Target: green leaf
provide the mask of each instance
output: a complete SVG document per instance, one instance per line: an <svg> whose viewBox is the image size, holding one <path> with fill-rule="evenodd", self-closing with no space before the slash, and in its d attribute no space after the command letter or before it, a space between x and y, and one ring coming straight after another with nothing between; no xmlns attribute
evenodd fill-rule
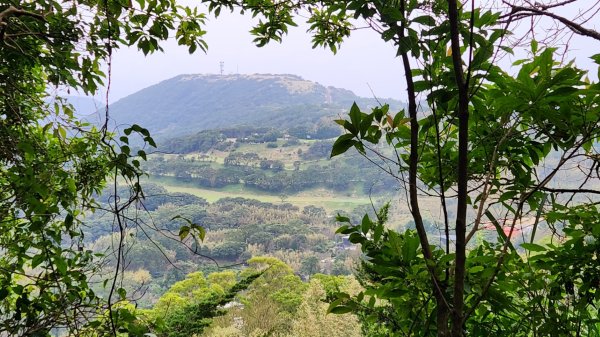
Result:
<svg viewBox="0 0 600 337"><path fill-rule="evenodd" d="M343 216L338 213L336 216L336 221L339 222L343 222L350 223L350 219L348 217L344 216Z"/></svg>
<svg viewBox="0 0 600 337"><path fill-rule="evenodd" d="M414 22L427 26L436 26L436 23L435 18L429 15L424 15L422 16L417 17L411 20Z"/></svg>
<svg viewBox="0 0 600 337"><path fill-rule="evenodd" d="M194 224L190 227L197 233L197 237L202 241L204 241L206 235L206 231L205 228L199 225L195 224Z"/></svg>
<svg viewBox="0 0 600 337"><path fill-rule="evenodd" d="M538 244L532 243L522 243L521 246L523 248L530 251L537 252L542 252L547 250L546 248Z"/></svg>
<svg viewBox="0 0 600 337"><path fill-rule="evenodd" d="M420 80L422 81L415 81L414 84L414 89L418 94L418 92L422 92L428 90L432 87L431 83L428 81Z"/></svg>
<svg viewBox="0 0 600 337"><path fill-rule="evenodd" d="M377 244L380 240L382 236L384 229L383 225L377 224L374 229L373 240Z"/></svg>
<svg viewBox="0 0 600 337"><path fill-rule="evenodd" d="M125 155L129 155L130 153L130 147L126 145L122 145L124 146L121 146L121 152L125 154Z"/></svg>
<svg viewBox="0 0 600 337"><path fill-rule="evenodd" d="M350 234L349 238L348 239L351 243L355 244L359 244L363 242L364 242L365 238L360 234L357 232Z"/></svg>
<svg viewBox="0 0 600 337"><path fill-rule="evenodd" d="M351 121L352 125L353 125L357 128L361 127L360 126L361 121L362 117L362 113L356 102L354 102L351 107L349 114Z"/></svg>
<svg viewBox="0 0 600 337"><path fill-rule="evenodd" d="M538 50L538 43L535 39L531 41L531 50L533 54L536 54Z"/></svg>
<svg viewBox="0 0 600 337"><path fill-rule="evenodd" d="M123 288L119 288L118 287L117 292L121 300L126 300L126 295L127 293L125 289Z"/></svg>
<svg viewBox="0 0 600 337"><path fill-rule="evenodd" d="M58 272L62 275L66 275L67 271L67 263L65 259L61 256L59 255L55 255L54 258L54 263Z"/></svg>
<svg viewBox="0 0 600 337"><path fill-rule="evenodd" d="M42 253L41 253L34 256L31 261L31 268L33 269L40 265L41 263L45 261L46 257L46 255Z"/></svg>
<svg viewBox="0 0 600 337"><path fill-rule="evenodd" d="M345 302L347 302L347 295L348 294L342 294L346 296L342 298L339 298L330 303L330 304L327 310L327 313L341 314L348 313L353 311L354 307ZM342 295L341 293L337 295Z"/></svg>
<svg viewBox="0 0 600 337"><path fill-rule="evenodd" d="M410 118L405 118L405 113L403 110L395 115L393 121L393 125L391 125L395 128L401 125L402 125L406 124L410 122Z"/></svg>
<svg viewBox="0 0 600 337"><path fill-rule="evenodd" d="M533 226L531 234L530 243L534 243L533 242L535 238L539 222L541 218L545 203L546 203L548 196L548 194L544 194L541 202L536 213L536 217Z"/></svg>
<svg viewBox="0 0 600 337"><path fill-rule="evenodd" d="M349 313L353 311L353 307L347 306L336 306L338 307L331 308L329 311L329 313L338 314L344 314Z"/></svg>
<svg viewBox="0 0 600 337"><path fill-rule="evenodd" d="M157 145L152 137L147 136L147 137L144 138L144 141L148 143L151 146L155 148L157 147Z"/></svg>
<svg viewBox="0 0 600 337"><path fill-rule="evenodd" d="M371 222L367 214L365 214L362 219L361 225L361 229L363 233L363 234L367 234L371 226Z"/></svg>
<svg viewBox="0 0 600 337"><path fill-rule="evenodd" d="M346 134L341 136L335 141L335 142L332 147L332 151L331 152L330 157L333 157L344 153L350 148L358 142L352 138L354 138L354 135L350 134Z"/></svg>
<svg viewBox="0 0 600 337"><path fill-rule="evenodd" d="M355 228L347 225L343 225L337 229L335 233L338 234L349 234L353 232L355 232Z"/></svg>
<svg viewBox="0 0 600 337"><path fill-rule="evenodd" d="M368 305L371 309L372 308L375 306L376 302L376 298L373 296L371 296L369 300Z"/></svg>
<svg viewBox="0 0 600 337"><path fill-rule="evenodd" d="M170 219L173 220L180 219L188 223L190 225L182 226L180 229L179 234L178 234L181 240L185 239L191 232L193 236L197 236L202 242L205 238L206 232L205 228L199 225L194 223L190 220L184 217L178 215Z"/></svg>
<svg viewBox="0 0 600 337"><path fill-rule="evenodd" d="M438 262L438 265L443 266L448 263L452 261L454 261L456 255L454 254L456 253L449 253L451 254L447 254L441 257Z"/></svg>
<svg viewBox="0 0 600 337"><path fill-rule="evenodd" d="M517 191L509 191L502 194L499 199L499 202L503 202L507 200L512 199L517 195L520 193Z"/></svg>
<svg viewBox="0 0 600 337"><path fill-rule="evenodd" d="M0 301L2 301L8 297L9 293L8 289L4 287L0 288Z"/></svg>
<svg viewBox="0 0 600 337"><path fill-rule="evenodd" d="M66 229L69 230L72 228L74 219L73 215L70 213L68 213L65 218L64 224Z"/></svg>
<svg viewBox="0 0 600 337"><path fill-rule="evenodd" d="M416 235L412 235L410 231L406 231L404 235L404 244L402 248L402 250L403 256L406 261L410 262L416 257L418 248L419 248L420 243L419 239Z"/></svg>
<svg viewBox="0 0 600 337"><path fill-rule="evenodd" d="M181 240L183 240L189 235L190 231L190 227L188 226L182 226L179 231L178 237L179 236Z"/></svg>

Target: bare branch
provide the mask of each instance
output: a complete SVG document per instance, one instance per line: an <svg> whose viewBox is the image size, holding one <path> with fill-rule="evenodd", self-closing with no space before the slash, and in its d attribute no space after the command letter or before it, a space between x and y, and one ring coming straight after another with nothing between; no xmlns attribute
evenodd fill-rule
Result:
<svg viewBox="0 0 600 337"><path fill-rule="evenodd" d="M539 189L541 190L556 193L572 193L576 194L579 193L596 194L600 194L600 190L584 189L571 189L557 188L543 187Z"/></svg>
<svg viewBox="0 0 600 337"><path fill-rule="evenodd" d="M589 29L574 21L551 12L548 9L568 4L573 2L576 0L571 0L551 5L528 7L510 4L505 1L502 1L511 8L511 12L505 16L511 17L513 21L534 16L545 16L551 18L560 22L576 34L593 38L594 39L600 41L600 31Z"/></svg>

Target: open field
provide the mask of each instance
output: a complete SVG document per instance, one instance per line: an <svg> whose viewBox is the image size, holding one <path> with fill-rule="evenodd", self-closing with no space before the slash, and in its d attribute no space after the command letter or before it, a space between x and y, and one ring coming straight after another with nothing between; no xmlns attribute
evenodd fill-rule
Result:
<svg viewBox="0 0 600 337"><path fill-rule="evenodd" d="M325 208L329 213L339 210L348 212L361 205L370 205L371 201L368 195L362 194L356 189L351 193L339 193L321 188L314 189L294 194L282 195L276 195L262 191L248 188L240 184L227 186L223 188L206 188L195 186L172 177L165 177L151 176L147 181L163 186L169 193L188 193L203 198L212 203L222 198L234 198L239 197L258 200L262 202L277 203L289 203L301 208L305 206L312 205ZM379 204L383 202L391 202L390 217L390 223L404 223L412 219L403 193L401 193L394 196L390 195L384 196L372 196L373 201ZM439 200L433 197L422 197L420 203L423 218L429 221L442 222Z"/></svg>
<svg viewBox="0 0 600 337"><path fill-rule="evenodd" d="M259 191L251 190L240 185L231 185L221 189L210 189L193 186L177 180L178 179L163 177L152 177L148 181L162 186L172 193L177 192L188 193L205 199L210 202L214 202L222 198L231 197L231 198L240 197L259 200L263 202L276 203L286 202L301 207L312 205L324 207L327 211L342 210L348 211L358 206L370 203L368 196L345 195L335 194L329 191L319 189L312 191L305 191L297 194L282 196L274 195Z"/></svg>

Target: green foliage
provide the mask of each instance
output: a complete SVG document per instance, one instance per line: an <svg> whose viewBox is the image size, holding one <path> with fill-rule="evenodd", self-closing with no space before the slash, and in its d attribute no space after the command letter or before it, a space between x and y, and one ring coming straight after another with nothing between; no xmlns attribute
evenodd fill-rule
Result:
<svg viewBox="0 0 600 337"><path fill-rule="evenodd" d="M300 304L294 324L293 324L291 336L304 337L316 337L326 335L334 337L362 336L359 323L356 315L349 313L342 315L336 315L328 314L326 300L330 292L330 288L333 283L335 287L339 292L342 288L347 291L350 280L347 278L333 278L323 275L312 278L304 294L302 303Z"/></svg>
<svg viewBox="0 0 600 337"><path fill-rule="evenodd" d="M561 245L545 247L537 244L523 244L522 247L537 254L526 259L514 252L504 256L505 260L493 285L489 290L488 299L475 310L465 328L474 333L494 332L498 334L516 336L527 336L533 331L545 335L570 335L579 329L587 334L596 334L597 326L593 323L598 319L594 307L599 300L592 289L597 289L597 278L594 255L597 240L584 239L585 233L575 233L568 236L568 240ZM341 232L348 233L359 243L366 257L357 276L366 290L353 297L343 293L334 293L329 309L333 313L355 312L362 316L364 334L371 336L403 334L409 333L426 336L435 335L436 327L431 318L437 312L431 289L426 286L429 278L427 269L432 268L442 280L446 263L453 260L454 254L446 254L437 248L433 253L438 264L430 266L420 253L418 239L414 230L400 234L384 228L380 233L380 222L367 219L360 224L353 226L348 223L340 228ZM469 252L467 268L467 297L470 305L481 294L490 275L494 273L495 263L502 252L502 244L493 245L485 242ZM526 322L517 323L523 317L532 317ZM421 327L425 330L407 330Z"/></svg>
<svg viewBox="0 0 600 337"><path fill-rule="evenodd" d="M283 308L281 309L291 314L295 312L301 300L303 292L306 286L298 276L294 275L292 269L287 265L278 259L270 257L254 257L247 261L249 268L242 273L244 274L258 272L262 273L261 277L257 280L257 286L250 288L252 296L268 297Z"/></svg>
<svg viewBox="0 0 600 337"><path fill-rule="evenodd" d="M366 333L373 335L461 336L486 334L519 336L544 335L598 335L597 298L587 290L597 291L596 258L590 255L598 239L598 233L584 223L597 224L598 157L596 151L600 137L599 84L590 82L583 71L571 63L558 62L555 48L542 47L532 40L528 56L514 63L514 75L498 67L495 56L500 52L513 53L504 45L508 24L515 18L514 11L505 15L476 5L463 7L459 1L291 1L282 6L268 6L266 2L242 1L231 3L207 0L215 15L223 7L248 11L265 18L256 25L257 43L262 45L271 39L278 42L294 22L289 15L300 9L306 10L315 46L324 46L336 52L343 38L350 34L351 18L364 20L379 33L382 39L393 43L404 67L409 104L406 110L395 111L386 105L363 111L358 104L352 104L347 119L335 121L346 130L333 144L331 156L338 156L354 148L361 154L381 161L380 168L405 184L416 232L397 233L384 227L386 209L373 221L366 215L358 225L346 224L339 229L354 243L360 244L365 257L361 279L367 291L356 296L340 294L329 310L338 313L356 311L362 314ZM423 194L439 197L443 215L443 236L448 244L443 249L430 245L431 236L425 228L419 205ZM564 238L556 245L539 245L532 234L521 248L511 243L521 223L532 218L536 229L541 219L548 219L554 240L564 231ZM498 234L496 243L483 241L470 248L466 245L484 225L486 216ZM559 173L571 169L574 183L562 180ZM382 153L379 148L384 142L394 151L392 156ZM427 107L419 111L417 97L424 97ZM544 15L549 8L536 8L534 13ZM284 17L270 26L272 16ZM449 201L456 204L456 212L449 209ZM520 256L517 249L525 249L527 256ZM337 218L342 222L349 223L349 218ZM594 55L593 60L600 64L600 57Z"/></svg>
<svg viewBox="0 0 600 337"><path fill-rule="evenodd" d="M96 255L84 247L81 226L83 216L97 207L94 198L110 179L121 179L131 184L134 194L139 197L140 158L146 159L145 149L133 153L128 145L129 138L140 137L144 145L157 147L147 129L134 124L124 130L125 135L117 142L105 127L98 129L74 118L73 107L60 97L50 97L48 93L62 90L95 94L106 78L101 66L121 44L138 47L146 54L160 49L159 41L167 40L170 28L176 30L176 40L193 50L206 48L200 27L205 15L170 1L137 1L133 4L120 1L88 2L83 1L59 2L51 1L3 2L0 7L0 187L0 304L0 334L47 336L53 328L64 328L75 334L87 324L97 324L96 318L110 303L96 296L89 283L89 275L98 271ZM111 325L106 331L116 332L118 322L127 323L131 315L123 308L115 308L103 322ZM121 209L134 202L134 198L122 203L114 202L114 207ZM113 288L108 299L115 302L117 289Z"/></svg>
<svg viewBox="0 0 600 337"><path fill-rule="evenodd" d="M226 289L223 293L212 293L204 291L201 296L196 295L191 298L191 303L187 300L183 305L170 307L164 318L164 326L160 328L163 332L158 336L177 337L185 337L195 335L200 335L211 323L213 318L224 314L225 310L221 307L233 301L235 296L249 287L256 278L260 277L260 273L248 275L234 284L229 282L225 283ZM212 276L212 282L218 281L216 276Z"/></svg>

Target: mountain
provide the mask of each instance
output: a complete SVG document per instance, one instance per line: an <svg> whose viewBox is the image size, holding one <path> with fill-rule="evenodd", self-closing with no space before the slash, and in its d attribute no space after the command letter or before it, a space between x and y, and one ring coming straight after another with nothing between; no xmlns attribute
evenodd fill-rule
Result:
<svg viewBox="0 0 600 337"><path fill-rule="evenodd" d="M139 91L116 102L110 106L110 112L117 125L138 124L149 129L155 138L167 138L195 133L202 130L232 127L242 125L281 128L288 128L300 125L314 125L328 119L345 114L354 100L364 109L377 104L376 100L359 97L349 90L324 86L317 83L305 80L298 76L286 74L280 75L264 74L242 75L198 75L189 74L174 77ZM390 101L391 106L400 107L400 101Z"/></svg>
<svg viewBox="0 0 600 337"><path fill-rule="evenodd" d="M97 111L102 110L105 104L92 97L80 96L66 96L67 101L71 104L79 117L93 117L89 119L91 119L95 116Z"/></svg>

